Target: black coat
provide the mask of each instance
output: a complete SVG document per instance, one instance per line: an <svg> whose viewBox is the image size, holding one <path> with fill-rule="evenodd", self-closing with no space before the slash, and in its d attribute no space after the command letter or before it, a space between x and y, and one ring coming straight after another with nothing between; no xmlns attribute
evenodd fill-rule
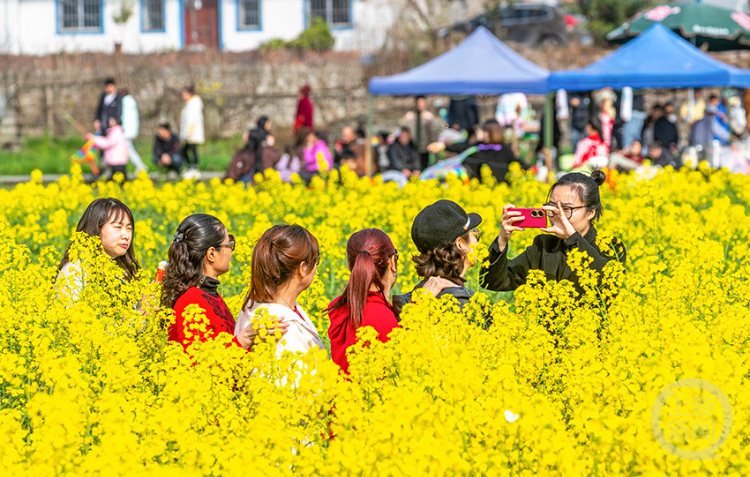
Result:
<svg viewBox="0 0 750 477"><path fill-rule="evenodd" d="M512 162L518 162L510 146L505 144L497 145L493 144L477 143L470 144L465 142L446 146L446 150L452 152L461 153L473 146L477 146L478 150L465 159L463 163L472 177L481 177L481 166L485 164L490 168L494 176L499 182L503 182L508 172L509 166ZM525 164L521 163L522 167L526 168Z"/></svg>
<svg viewBox="0 0 750 477"><path fill-rule="evenodd" d="M577 233L564 240L552 235L541 234L535 237L532 245L514 259L507 259L508 246L501 252L496 239L489 248L489 266L483 268L480 274L482 287L494 291L511 291L526 283L527 276L530 270L543 270L548 280L570 280L580 294L584 290L580 287L578 277L567 264L567 258L570 250L577 249L588 253L593 260L589 267L600 272L608 262L615 259L624 264L626 259L626 249L619 239L613 239L612 244L616 255L601 251L596 242L597 232L592 225L584 237Z"/></svg>
<svg viewBox="0 0 750 477"><path fill-rule="evenodd" d="M460 128L465 130L475 126L479 123L479 109L475 97L471 96L471 97L451 99L448 111L449 126L455 124L459 124Z"/></svg>
<svg viewBox="0 0 750 477"><path fill-rule="evenodd" d="M575 97L579 98L580 102L579 106L576 107L570 106L571 127L579 131L584 131L586 125L590 118L590 107L591 101L589 95L570 95L571 99Z"/></svg>
<svg viewBox="0 0 750 477"><path fill-rule="evenodd" d="M661 117L656 122L654 126L654 140L659 142L666 148L677 145L679 138L676 125L670 121L665 117Z"/></svg>
<svg viewBox="0 0 750 477"><path fill-rule="evenodd" d="M458 304L461 311L467 305L474 294L474 292L462 286L458 286L444 288L437 296L437 298L447 295L454 297ZM405 305L411 302L413 292L418 289L423 288L427 280L423 280L416 285L412 291L402 295L394 295L392 300L394 312L398 319L402 310ZM484 329L488 329L491 323L491 316L489 312L483 316L483 321L482 325Z"/></svg>
<svg viewBox="0 0 750 477"><path fill-rule="evenodd" d="M172 158L175 155L179 155L180 151L180 146L179 139L176 134L172 134L171 138L167 140L163 140L162 138L157 135L155 139L153 151L154 158L157 160L164 154L169 154Z"/></svg>
<svg viewBox="0 0 750 477"><path fill-rule="evenodd" d="M107 93L102 93L97 108L94 120L99 120L101 123L101 130L106 131L109 126L109 119L113 117L117 119L120 123L122 116L122 97L118 91L116 96L108 106L103 103Z"/></svg>
<svg viewBox="0 0 750 477"><path fill-rule="evenodd" d="M419 154L415 146L411 141L406 145L401 144L397 139L388 149L388 155L390 163L389 170L395 170L399 171L406 170L412 171L417 170L421 170L421 167Z"/></svg>

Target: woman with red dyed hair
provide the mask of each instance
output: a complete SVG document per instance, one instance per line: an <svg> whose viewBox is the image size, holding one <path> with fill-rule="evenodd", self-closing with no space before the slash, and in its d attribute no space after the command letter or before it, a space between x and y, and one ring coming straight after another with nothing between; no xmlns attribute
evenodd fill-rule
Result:
<svg viewBox="0 0 750 477"><path fill-rule="evenodd" d="M277 344L276 355L280 356L284 350L305 352L314 347L325 349L314 324L306 313L296 302L299 295L310 286L314 278L320 256L318 242L310 232L298 225L276 225L265 232L256 245L252 257L252 274L251 287L235 325L235 335L240 335L254 321L261 310L265 310L271 316L283 319L289 326L282 341Z"/></svg>
<svg viewBox="0 0 750 477"><path fill-rule="evenodd" d="M398 253L387 234L378 229L365 229L353 234L347 244L347 252L348 266L351 272L350 279L343 293L330 304L327 310L330 320L328 333L331 343L332 360L347 373L349 366L345 351L356 342L356 330L362 326L373 326L376 330L380 341L386 342L391 331L399 326L388 297L396 279L397 271Z"/></svg>

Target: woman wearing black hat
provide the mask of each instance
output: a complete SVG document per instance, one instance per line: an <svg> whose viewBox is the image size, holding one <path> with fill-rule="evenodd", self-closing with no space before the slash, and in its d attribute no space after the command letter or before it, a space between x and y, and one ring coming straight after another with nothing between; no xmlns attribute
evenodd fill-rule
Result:
<svg viewBox="0 0 750 477"><path fill-rule="evenodd" d="M608 262L615 259L624 264L626 257L625 247L619 239L615 238L610 243L598 244L596 230L593 224L603 212L598 188L606 178L602 171L596 170L589 176L579 173L568 173L552 186L545 208L548 212L550 227L539 230L551 235L539 234L525 251L512 260L507 258L509 241L513 232L523 232L524 228L514 225L523 219L521 212L509 211L514 205L506 205L503 210L500 233L489 249L489 265L482 270L480 281L481 286L492 291L511 291L524 284L530 270L543 270L548 280L571 280L579 293L583 292L576 275L567 264L568 253L575 249L586 252L593 260L589 266L600 273Z"/></svg>
<svg viewBox="0 0 750 477"><path fill-rule="evenodd" d="M471 249L478 243L480 232L476 227L481 223L482 219L477 213L466 213L457 203L447 200L441 200L422 210L415 219L411 230L412 238L420 254L412 259L416 265L418 275L424 278L414 289L424 288L429 279L436 277L442 278L442 290L437 294L438 298L444 295L451 295L457 300L461 309L471 299L473 292L463 286L466 281L464 276L470 268L476 265L476 259L470 256ZM394 308L399 311L403 305L411 301L412 292L402 295L393 297Z"/></svg>

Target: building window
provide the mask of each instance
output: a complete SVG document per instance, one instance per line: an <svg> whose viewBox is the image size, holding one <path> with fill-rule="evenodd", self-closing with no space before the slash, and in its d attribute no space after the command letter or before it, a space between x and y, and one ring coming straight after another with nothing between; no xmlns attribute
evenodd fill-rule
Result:
<svg viewBox="0 0 750 477"><path fill-rule="evenodd" d="M260 0L238 0L238 24L240 29L260 29Z"/></svg>
<svg viewBox="0 0 750 477"><path fill-rule="evenodd" d="M142 0L142 31L164 31L164 0Z"/></svg>
<svg viewBox="0 0 750 477"><path fill-rule="evenodd" d="M59 28L60 32L73 32L102 31L101 6L101 0L58 0L58 6Z"/></svg>
<svg viewBox="0 0 750 477"><path fill-rule="evenodd" d="M309 0L310 8L310 19L316 16L323 18L329 25L334 27L351 26L350 0Z"/></svg>

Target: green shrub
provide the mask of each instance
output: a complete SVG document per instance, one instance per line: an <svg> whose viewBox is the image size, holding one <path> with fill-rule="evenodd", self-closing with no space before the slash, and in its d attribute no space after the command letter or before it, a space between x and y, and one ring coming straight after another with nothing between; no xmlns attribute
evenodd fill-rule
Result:
<svg viewBox="0 0 750 477"><path fill-rule="evenodd" d="M302 32L299 37L288 43L288 46L296 49L320 52L330 50L334 47L335 39L331 33L327 23L321 18L316 16L313 19L312 25Z"/></svg>

